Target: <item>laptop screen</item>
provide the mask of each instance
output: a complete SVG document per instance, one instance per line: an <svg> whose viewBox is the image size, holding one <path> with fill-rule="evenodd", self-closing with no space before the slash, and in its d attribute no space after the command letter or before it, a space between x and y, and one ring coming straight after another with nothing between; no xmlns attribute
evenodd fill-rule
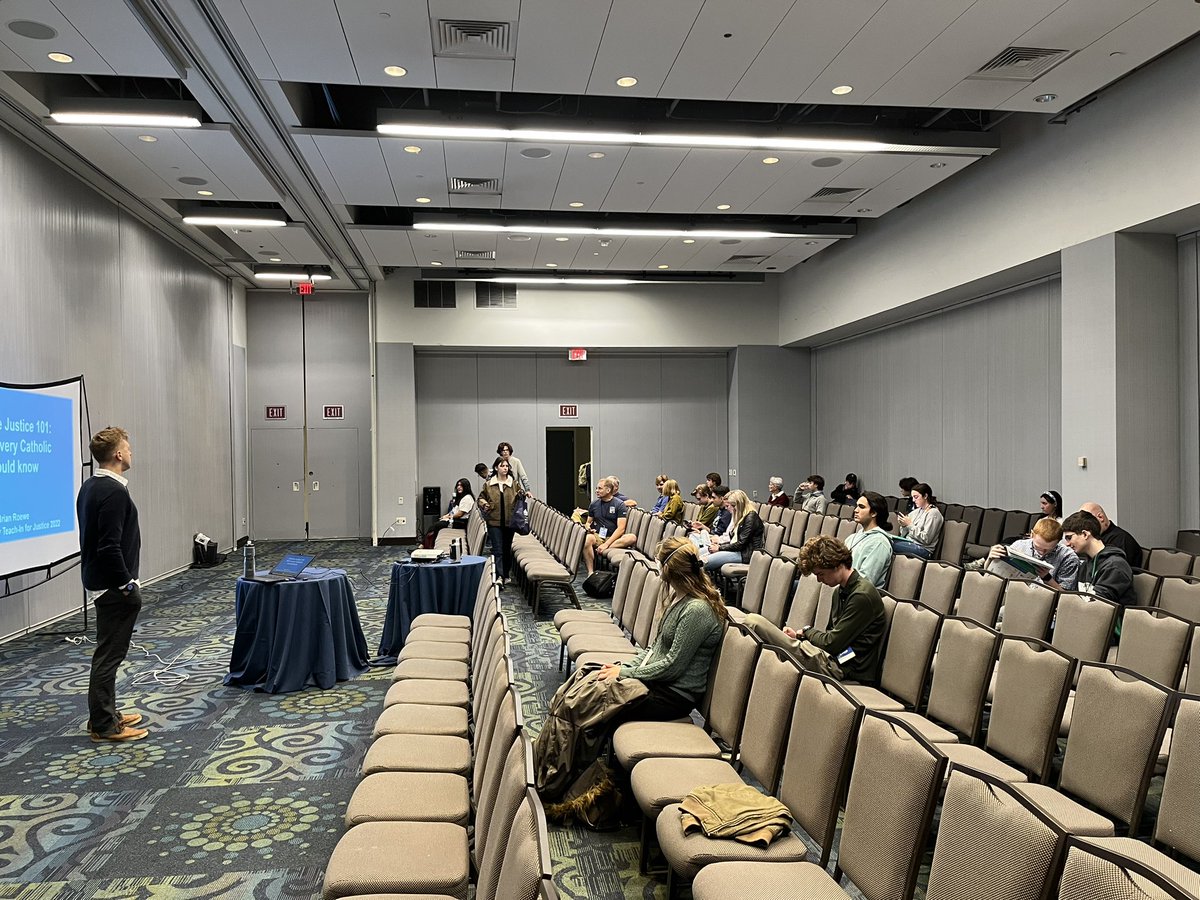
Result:
<svg viewBox="0 0 1200 900"><path fill-rule="evenodd" d="M282 559L272 571L273 574L296 577L315 559L315 555L289 554Z"/></svg>

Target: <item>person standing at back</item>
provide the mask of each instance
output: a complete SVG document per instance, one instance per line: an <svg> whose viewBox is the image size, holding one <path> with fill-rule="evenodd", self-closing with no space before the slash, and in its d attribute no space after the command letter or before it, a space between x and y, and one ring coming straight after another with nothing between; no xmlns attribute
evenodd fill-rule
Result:
<svg viewBox="0 0 1200 900"><path fill-rule="evenodd" d="M513 447L508 441L501 441L497 447L497 454L499 459L503 459L509 463L511 473L525 493L532 496L530 481L521 460L513 455Z"/></svg>
<svg viewBox="0 0 1200 900"><path fill-rule="evenodd" d="M94 435L89 448L99 467L81 487L77 501L83 586L96 611L96 647L92 659L88 691L88 731L93 741L129 741L145 738L148 730L136 727L143 717L137 713L121 714L117 708L115 681L118 668L127 655L141 604L139 573L141 539L137 509L129 493L125 474L132 466L132 453L126 430L110 426Z"/></svg>

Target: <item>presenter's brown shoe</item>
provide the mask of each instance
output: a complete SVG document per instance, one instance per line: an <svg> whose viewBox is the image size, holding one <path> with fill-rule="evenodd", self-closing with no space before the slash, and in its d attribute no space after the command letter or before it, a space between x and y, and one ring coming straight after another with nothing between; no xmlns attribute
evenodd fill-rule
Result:
<svg viewBox="0 0 1200 900"><path fill-rule="evenodd" d="M123 728L129 726L136 726L142 721L143 717L141 713L131 713L127 714L122 714L120 718L120 724ZM90 723L85 722L83 726L84 730L90 731Z"/></svg>
<svg viewBox="0 0 1200 900"><path fill-rule="evenodd" d="M111 734L103 735L92 732L90 735L92 741L96 742L107 741L121 742L138 740L148 736L148 730L125 726L121 730Z"/></svg>

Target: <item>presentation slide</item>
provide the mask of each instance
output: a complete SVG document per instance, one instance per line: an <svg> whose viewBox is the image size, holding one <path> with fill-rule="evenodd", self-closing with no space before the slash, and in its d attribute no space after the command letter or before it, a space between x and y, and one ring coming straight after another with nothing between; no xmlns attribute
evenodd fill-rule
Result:
<svg viewBox="0 0 1200 900"><path fill-rule="evenodd" d="M81 429L81 380L75 380L49 385L0 385L0 576L44 568L78 554L79 549L75 501L81 482L84 451Z"/></svg>

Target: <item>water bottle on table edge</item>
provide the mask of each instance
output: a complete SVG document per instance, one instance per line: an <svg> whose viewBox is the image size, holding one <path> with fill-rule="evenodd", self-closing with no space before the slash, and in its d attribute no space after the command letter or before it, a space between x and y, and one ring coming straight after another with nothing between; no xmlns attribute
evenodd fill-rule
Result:
<svg viewBox="0 0 1200 900"><path fill-rule="evenodd" d="M248 540L243 548L243 578L252 578L256 572L255 548L252 540Z"/></svg>

